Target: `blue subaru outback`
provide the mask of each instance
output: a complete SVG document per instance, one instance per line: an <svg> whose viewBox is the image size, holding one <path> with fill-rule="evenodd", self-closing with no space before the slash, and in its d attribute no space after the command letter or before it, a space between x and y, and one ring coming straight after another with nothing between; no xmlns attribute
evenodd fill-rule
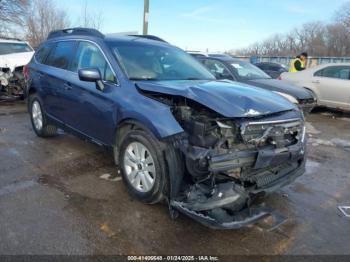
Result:
<svg viewBox="0 0 350 262"><path fill-rule="evenodd" d="M156 203L166 199L173 217L181 212L212 228L237 228L257 221L270 215L276 215L275 211L254 203L257 196L265 195L290 183L305 171L305 131L303 114L297 107L284 98L269 91L227 80L218 81L206 68L184 51L154 36L106 36L95 30L84 28L74 28L51 32L48 38L38 49L27 68L28 76L27 87L28 107L34 132L40 137L54 137L60 128L112 149L116 163L120 168L125 185L134 197L146 203Z"/></svg>

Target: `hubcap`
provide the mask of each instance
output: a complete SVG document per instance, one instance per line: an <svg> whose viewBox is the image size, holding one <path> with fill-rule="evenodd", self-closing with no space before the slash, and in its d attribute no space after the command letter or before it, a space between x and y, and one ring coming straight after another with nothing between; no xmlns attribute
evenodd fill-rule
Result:
<svg viewBox="0 0 350 262"><path fill-rule="evenodd" d="M34 101L32 105L32 117L34 125L36 129L36 130L40 131L42 128L43 124L43 120L42 113L40 105L38 101Z"/></svg>
<svg viewBox="0 0 350 262"><path fill-rule="evenodd" d="M138 142L134 142L129 144L125 151L124 158L124 168L128 179L131 185L137 190L141 192L147 192L151 190L154 184L156 175L154 161L152 156L149 151L142 143Z"/></svg>

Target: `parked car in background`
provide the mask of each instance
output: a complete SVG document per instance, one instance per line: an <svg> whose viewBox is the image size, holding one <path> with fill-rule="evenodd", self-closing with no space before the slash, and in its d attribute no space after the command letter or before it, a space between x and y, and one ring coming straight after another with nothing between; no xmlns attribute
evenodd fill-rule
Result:
<svg viewBox="0 0 350 262"><path fill-rule="evenodd" d="M235 58L229 57L195 57L201 62L215 75L217 79L227 79L251 85L272 91L282 96L291 102L298 105L306 114L311 111L315 105L316 101L312 93L305 89L291 84L287 82L274 79L252 64Z"/></svg>
<svg viewBox="0 0 350 262"><path fill-rule="evenodd" d="M206 225L215 228L236 228L253 223L269 215L275 215L273 210L254 204L254 199L272 192L292 182L304 172L306 147L304 119L302 112L293 104L282 97L269 91L230 81L219 81L198 61L180 49L153 37L139 36L128 36L108 37L93 29L75 28L50 33L48 40L41 45L29 65L28 93L28 107L34 132L40 137L54 136L59 127L101 145L111 148L116 162L119 166L124 182L132 196L146 203L156 203L166 199L174 218L177 210Z"/></svg>
<svg viewBox="0 0 350 262"><path fill-rule="evenodd" d="M25 84L23 72L23 67L28 64L32 57L34 53L33 48L26 42L18 39L4 38L0 38L0 98L8 98L19 97L23 95Z"/></svg>
<svg viewBox="0 0 350 262"><path fill-rule="evenodd" d="M350 109L350 63L335 63L333 64L325 64L317 66L295 73L284 73L281 75L281 79L312 91L317 99L317 105L348 110Z"/></svg>
<svg viewBox="0 0 350 262"><path fill-rule="evenodd" d="M209 57L226 58L230 58L233 56L227 55L229 54L217 53L209 53L197 51L186 51L187 53L196 58L199 57Z"/></svg>
<svg viewBox="0 0 350 262"><path fill-rule="evenodd" d="M287 72L288 72L288 68L285 65L277 63L271 62L259 62L254 64L256 66L266 73L267 74L272 78L277 79L282 73Z"/></svg>

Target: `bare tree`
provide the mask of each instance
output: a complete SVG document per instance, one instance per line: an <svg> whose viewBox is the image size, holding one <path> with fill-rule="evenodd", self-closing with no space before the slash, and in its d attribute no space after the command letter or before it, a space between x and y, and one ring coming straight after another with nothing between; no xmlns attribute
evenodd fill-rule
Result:
<svg viewBox="0 0 350 262"><path fill-rule="evenodd" d="M83 27L93 28L99 30L100 30L103 23L103 17L101 12L89 12L88 7L87 1L85 0L85 1L82 7L82 12L79 24Z"/></svg>
<svg viewBox="0 0 350 262"><path fill-rule="evenodd" d="M350 2L345 2L341 7L335 14L335 20L341 23L345 28L348 32L349 34L350 32Z"/></svg>
<svg viewBox="0 0 350 262"><path fill-rule="evenodd" d="M275 35L260 42L252 44L251 46L239 50L231 51L231 53L235 53L239 55L246 55L289 56L293 56L303 51L306 51L313 56L350 56L350 1L342 6L339 10L335 12L335 20L327 24L323 22L313 22L305 24L292 30L286 34L282 35Z"/></svg>
<svg viewBox="0 0 350 262"><path fill-rule="evenodd" d="M13 36L15 35L15 29L13 29L17 26L23 26L23 25L29 4L30 0L0 0L0 35Z"/></svg>
<svg viewBox="0 0 350 262"><path fill-rule="evenodd" d="M65 11L59 8L54 4L52 0L33 0L30 10L30 15L27 16L25 20L25 31L27 40L35 47L39 45L39 44L46 39L50 31L61 29L69 27L70 22Z"/></svg>

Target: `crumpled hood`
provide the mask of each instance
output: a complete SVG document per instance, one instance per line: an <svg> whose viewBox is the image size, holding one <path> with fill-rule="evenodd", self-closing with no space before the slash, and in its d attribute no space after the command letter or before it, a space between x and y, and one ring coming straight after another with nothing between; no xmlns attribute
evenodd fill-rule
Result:
<svg viewBox="0 0 350 262"><path fill-rule="evenodd" d="M255 86L259 87L273 91L282 92L290 95L297 98L298 100L303 99L309 99L313 98L313 95L308 91L304 88L290 84L287 82L282 80L270 79L257 79L255 80L251 80L244 82L246 83Z"/></svg>
<svg viewBox="0 0 350 262"><path fill-rule="evenodd" d="M233 118L238 117L256 116L270 114L290 110L297 109L297 107L281 96L265 90L240 83L229 81L202 80L198 81L137 81L136 84L141 90L166 94L185 97L195 101L209 108L225 117Z"/></svg>
<svg viewBox="0 0 350 262"><path fill-rule="evenodd" d="M30 61L34 53L34 51L32 52L30 52L16 53L4 55L0 55L0 68L10 68L11 71L13 71L15 67L27 65Z"/></svg>

